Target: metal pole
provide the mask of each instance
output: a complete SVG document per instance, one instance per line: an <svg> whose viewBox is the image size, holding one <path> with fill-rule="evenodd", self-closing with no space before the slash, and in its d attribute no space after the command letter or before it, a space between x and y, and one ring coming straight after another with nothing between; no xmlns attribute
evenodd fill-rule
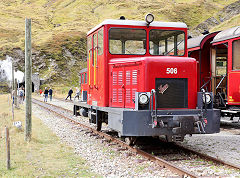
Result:
<svg viewBox="0 0 240 178"><path fill-rule="evenodd" d="M7 157L7 160L6 158L7 161L6 160L7 165L7 168L9 171L10 167L10 142L9 131L8 127L5 127L6 135L6 151L7 155L6 153Z"/></svg>
<svg viewBox="0 0 240 178"><path fill-rule="evenodd" d="M26 112L25 119L26 123L25 134L25 141L31 141L32 122L32 105L31 101L32 97L32 82L31 78L32 74L32 68L31 49L31 19L25 19L25 83L26 101Z"/></svg>

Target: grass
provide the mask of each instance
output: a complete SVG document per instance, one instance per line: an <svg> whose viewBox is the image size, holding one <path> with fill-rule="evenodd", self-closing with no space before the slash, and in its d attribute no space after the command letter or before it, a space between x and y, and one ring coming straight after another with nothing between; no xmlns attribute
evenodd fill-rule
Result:
<svg viewBox="0 0 240 178"><path fill-rule="evenodd" d="M222 30L224 30L232 27L239 26L240 22L240 15L238 15L224 22L219 25L214 27L214 28L211 29L212 32Z"/></svg>
<svg viewBox="0 0 240 178"><path fill-rule="evenodd" d="M8 95L0 95L0 129L1 133L0 142L1 149L0 150L0 177L36 177L40 176L45 177L100 177L96 174L91 172L87 166L85 160L75 154L73 149L63 144L46 126L42 124L41 120L33 116L32 123L32 139L30 143L24 142L24 131L20 131L13 127L11 117L10 111L10 107L8 103ZM4 163L6 162L5 143L5 139L3 138L4 128L6 126L10 127L11 150L11 169L6 171L6 166ZM24 115L25 117L23 106L21 106L19 110L15 110L15 121L20 121L24 124Z"/></svg>
<svg viewBox="0 0 240 178"><path fill-rule="evenodd" d="M41 78L48 79L56 83L59 81L65 85L70 86L77 86L78 78L78 72L86 66L85 57L86 59L86 33L99 23L106 19L119 19L123 14L127 19L134 20L144 20L145 14L151 12L155 17L155 21L178 21L185 22L189 27L190 31L201 22L213 16L217 16L217 14L221 9L238 0L170 0L166 1L162 0L134 0L130 1L116 0L61 0L1 0L0 7L0 59L4 59L6 54L16 55L13 51L14 48L19 48L24 51L25 33L25 18L32 18L32 44L34 51L38 51L43 59L39 62L33 61L36 69L43 63L47 64L38 71L32 72L40 72ZM240 20L240 16L238 15L221 24L210 31L219 30L238 25ZM73 56L64 56L66 48ZM23 61L19 61L18 68L24 66ZM69 65L73 60L77 61L73 65Z"/></svg>
<svg viewBox="0 0 240 178"><path fill-rule="evenodd" d="M125 15L127 19L133 19L144 20L144 15L149 12L153 13L155 16L155 20L164 21L172 20L183 21L191 27L204 20L215 13L220 10L225 6L237 0L187 0L158 1L152 0L148 0L118 1L114 0L110 1L104 0L60 0L56 1L38 0L33 1L29 0L2 0L0 4L0 35L1 39L0 44L0 48L7 50L17 47L24 48L24 19L27 17L32 19L32 24L33 46L43 48L51 44L59 43L59 38L61 43L63 35L67 37L80 35L84 37L87 31L103 20L108 18L115 19L119 18L121 15Z"/></svg>

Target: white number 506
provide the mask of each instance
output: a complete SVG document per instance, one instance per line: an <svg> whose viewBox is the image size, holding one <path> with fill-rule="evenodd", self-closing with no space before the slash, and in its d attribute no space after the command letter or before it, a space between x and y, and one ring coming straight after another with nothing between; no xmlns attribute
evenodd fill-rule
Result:
<svg viewBox="0 0 240 178"><path fill-rule="evenodd" d="M177 68L167 68L166 70L166 74L177 74Z"/></svg>

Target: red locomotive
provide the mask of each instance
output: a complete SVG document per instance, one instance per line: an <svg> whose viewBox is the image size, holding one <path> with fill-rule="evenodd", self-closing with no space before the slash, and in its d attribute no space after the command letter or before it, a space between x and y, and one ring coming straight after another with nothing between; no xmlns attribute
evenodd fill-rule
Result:
<svg viewBox="0 0 240 178"><path fill-rule="evenodd" d="M240 45L240 26L239 26L219 32L215 32L210 34L203 35L196 38L192 38L188 40L188 50L189 56L193 57L199 62L198 71L198 90L203 90L212 92L214 97L214 108L220 108L222 116L229 116L233 118L235 116L240 117L240 51L239 53Z"/></svg>
<svg viewBox="0 0 240 178"><path fill-rule="evenodd" d="M99 131L103 122L108 124L109 128L118 132L119 136L127 138L132 143L136 137L143 136L156 136L165 135L168 141L182 141L186 134L209 133L214 133L219 132L220 124L220 111L211 107L207 101L205 92L197 92L197 63L195 59L187 57L187 28L186 24L178 22L153 22L154 18L152 14L148 14L145 19L147 21L137 21L121 19L117 20L106 20L88 32L87 37L88 62L87 71L88 77L87 86L84 90L82 95L83 101L74 103L74 115L78 115L89 116L90 122L96 123Z"/></svg>

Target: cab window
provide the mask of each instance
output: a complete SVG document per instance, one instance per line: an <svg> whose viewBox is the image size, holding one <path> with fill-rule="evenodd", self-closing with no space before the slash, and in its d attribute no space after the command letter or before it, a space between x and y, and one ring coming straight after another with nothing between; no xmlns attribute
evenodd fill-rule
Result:
<svg viewBox="0 0 240 178"><path fill-rule="evenodd" d="M146 53L146 31L143 29L137 29L117 28L111 28L109 31L109 51L111 54L115 54L134 55L142 55Z"/></svg>
<svg viewBox="0 0 240 178"><path fill-rule="evenodd" d="M93 49L94 53L98 53L97 52L97 34L94 34L93 39L94 45ZM94 59L93 57L92 63L93 67L95 64L94 63ZM96 58L96 62L97 64L97 60ZM96 54L92 54L94 55ZM94 57L95 57L96 56L94 56Z"/></svg>
<svg viewBox="0 0 240 178"><path fill-rule="evenodd" d="M92 47L92 38L90 35L87 39L87 51L88 55L87 53L87 57L90 61L92 54L92 49L91 51Z"/></svg>
<svg viewBox="0 0 240 178"><path fill-rule="evenodd" d="M184 31L176 30L165 30L153 29L151 30L150 31L149 36L150 42L149 40L150 54L153 55L161 55L168 56L166 55L177 56L183 56L185 53L185 35Z"/></svg>
<svg viewBox="0 0 240 178"><path fill-rule="evenodd" d="M100 29L98 32L98 55L102 55L103 53L103 29Z"/></svg>

